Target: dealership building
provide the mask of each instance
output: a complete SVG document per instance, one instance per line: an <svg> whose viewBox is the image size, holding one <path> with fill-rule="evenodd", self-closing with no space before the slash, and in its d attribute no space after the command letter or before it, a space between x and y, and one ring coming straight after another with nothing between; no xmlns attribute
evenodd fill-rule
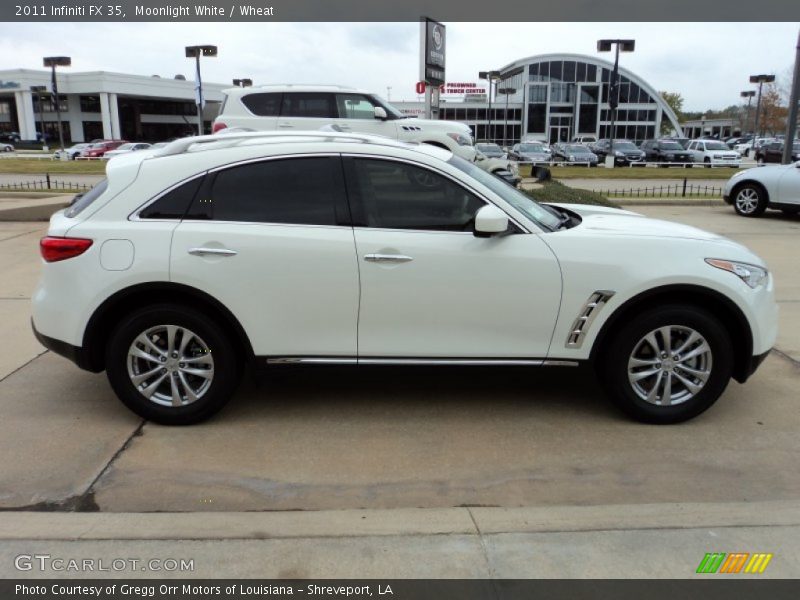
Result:
<svg viewBox="0 0 800 600"><path fill-rule="evenodd" d="M486 82L447 84L440 107L439 118L464 122L471 127L476 140L491 140L506 145L525 139L537 139L552 143L571 140L579 135L609 136L611 116L608 104L608 94L613 64L591 56L572 54L545 54L518 60L500 69L490 107ZM65 139L77 142L99 138L138 141L159 141L197 131L194 82L176 77L143 76L105 72L76 72L62 68L58 72L59 103ZM53 95L43 94L41 105L37 93L31 91L31 86L51 86L49 71L16 69L0 71L0 131L18 131L24 140L33 140L43 127L51 139L57 138L57 118ZM674 113L652 86L628 70L620 67L619 104L615 121L615 137L639 141L659 136L664 122L667 130L680 134L681 128ZM224 98L222 90L231 86L204 82L204 119L207 132ZM417 101L392 103L409 116L423 116L425 103Z"/></svg>
<svg viewBox="0 0 800 600"><path fill-rule="evenodd" d="M592 135L602 138L609 137L611 121L608 94L613 64L591 56L559 53L533 56L513 62L498 70L499 78L494 85L497 91L489 107L488 98L476 101L476 94L448 95L447 87L440 108L440 118L467 123L473 130L476 139L511 144L524 139L536 139L552 143L571 140L580 135ZM666 130L680 135L681 128L676 116L655 88L629 70L619 67L619 104L615 121L615 137L629 139L638 142L659 136L664 122L668 124ZM399 109L410 115L423 115L424 102L394 102ZM473 89L486 91L486 82L482 82Z"/></svg>
<svg viewBox="0 0 800 600"><path fill-rule="evenodd" d="M194 82L185 80L180 74L174 77L145 76L103 72L73 72L63 69L58 71L57 78L62 126L65 140L81 142L99 138L156 141L184 135L197 131L197 118ZM43 125L50 139L58 139L56 100L51 93L51 72L42 70L15 69L0 71L0 132L18 131L22 140L35 140ZM203 87L206 104L204 112L205 127L210 130L210 122L217 114L223 98L222 90L231 86L204 82ZM40 94L30 89L34 86L46 86L48 92Z"/></svg>

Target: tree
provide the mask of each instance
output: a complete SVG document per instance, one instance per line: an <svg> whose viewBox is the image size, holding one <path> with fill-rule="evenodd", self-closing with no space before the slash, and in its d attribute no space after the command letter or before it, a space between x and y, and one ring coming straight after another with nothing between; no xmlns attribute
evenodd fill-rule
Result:
<svg viewBox="0 0 800 600"><path fill-rule="evenodd" d="M760 122L759 126L760 132L770 135L784 132L786 128L786 121L788 114L788 108L783 101L779 87L774 83L769 83L764 86L761 100Z"/></svg>
<svg viewBox="0 0 800 600"><path fill-rule="evenodd" d="M671 92L663 91L659 93L665 102L673 111L680 123L686 118L682 110L684 102L684 100L681 94L677 92ZM667 134L673 129L669 119L662 118L660 131L661 135Z"/></svg>

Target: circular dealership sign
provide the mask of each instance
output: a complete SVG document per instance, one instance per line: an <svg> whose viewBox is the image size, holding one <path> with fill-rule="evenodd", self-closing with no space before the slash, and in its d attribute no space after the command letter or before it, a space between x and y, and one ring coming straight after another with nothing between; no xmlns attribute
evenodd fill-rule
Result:
<svg viewBox="0 0 800 600"><path fill-rule="evenodd" d="M444 41L443 34L441 28L438 24L433 26L432 36L433 40L436 50L441 50Z"/></svg>

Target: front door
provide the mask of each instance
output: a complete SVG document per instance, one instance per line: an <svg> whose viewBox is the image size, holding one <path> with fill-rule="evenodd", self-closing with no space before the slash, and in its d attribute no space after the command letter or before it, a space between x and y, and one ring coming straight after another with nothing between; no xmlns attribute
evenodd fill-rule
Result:
<svg viewBox="0 0 800 600"><path fill-rule="evenodd" d="M474 237L474 215L486 202L448 177L421 166L398 161L354 157L345 159L348 192L354 212L356 246L361 282L358 338L359 358L400 357L437 358L545 358L557 315L561 289L560 271L552 252L536 234L519 233L489 238Z"/></svg>
<svg viewBox="0 0 800 600"><path fill-rule="evenodd" d="M796 166L800 163L795 163L786 167L780 177L778 184L779 191L778 196L774 201L782 203L787 203L800 205L800 166Z"/></svg>

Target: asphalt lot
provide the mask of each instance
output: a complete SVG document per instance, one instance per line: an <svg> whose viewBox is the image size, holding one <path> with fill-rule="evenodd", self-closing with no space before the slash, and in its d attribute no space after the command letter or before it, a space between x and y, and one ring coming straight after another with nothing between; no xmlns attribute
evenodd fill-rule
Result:
<svg viewBox="0 0 800 600"><path fill-rule="evenodd" d="M465 506L599 505L652 503L790 501L800 499L800 481L795 463L800 452L800 414L797 410L797 386L800 374L800 285L795 259L800 247L800 220L775 213L754 221L737 217L730 208L660 206L635 208L650 215L698 225L742 241L763 256L775 273L783 316L778 349L745 386L733 382L714 408L690 423L667 427L646 426L628 421L603 400L590 373L578 378L574 370L482 369L292 369L258 385L247 380L229 407L211 422L188 428L169 428L141 422L116 400L104 376L80 371L65 359L43 351L29 329L29 298L39 271L37 243L45 228L41 223L0 223L0 333L7 342L0 349L0 508L51 508L124 512L437 508Z"/></svg>

